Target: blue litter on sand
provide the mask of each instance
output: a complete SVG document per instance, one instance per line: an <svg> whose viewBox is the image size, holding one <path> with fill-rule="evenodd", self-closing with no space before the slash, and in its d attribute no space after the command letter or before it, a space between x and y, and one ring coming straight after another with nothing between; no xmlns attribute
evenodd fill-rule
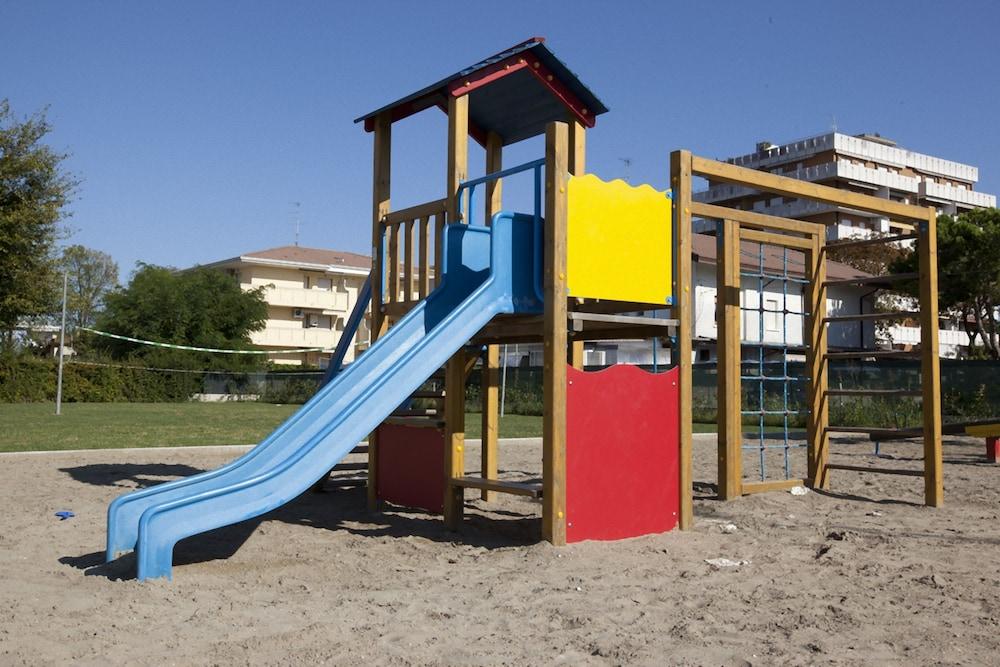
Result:
<svg viewBox="0 0 1000 667"><path fill-rule="evenodd" d="M61 521L69 519L76 515L71 511L63 511L59 511L55 512L55 516L59 517Z"/></svg>

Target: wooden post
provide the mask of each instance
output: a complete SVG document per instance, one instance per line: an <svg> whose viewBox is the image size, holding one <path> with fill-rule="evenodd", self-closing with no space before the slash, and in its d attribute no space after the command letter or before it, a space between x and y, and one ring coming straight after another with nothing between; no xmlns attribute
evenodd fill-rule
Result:
<svg viewBox="0 0 1000 667"><path fill-rule="evenodd" d="M943 474L939 343L936 211L929 207L927 220L918 224L919 237L917 241L919 263L921 338L921 372L924 455L925 505L939 508L943 503Z"/></svg>
<svg viewBox="0 0 1000 667"><path fill-rule="evenodd" d="M690 151L674 151L671 155L671 178L673 217L676 234L675 247L678 254L674 257L675 275L674 302L673 307L678 324L677 329L677 344L673 350L677 355L676 364L679 370L679 505L680 509L679 524L681 529L693 528L692 432L692 348L693 316L691 287L692 261L692 227L690 207L691 203L692 179L691 167L692 157Z"/></svg>
<svg viewBox="0 0 1000 667"><path fill-rule="evenodd" d="M568 158L568 170L571 175L581 175L585 174L586 142L586 127L578 121L574 121L568 124L569 131L568 144L569 153ZM584 340L573 340L570 345L570 353L569 362L574 368L582 370L584 366Z"/></svg>
<svg viewBox="0 0 1000 667"><path fill-rule="evenodd" d="M544 365L543 388L544 409L543 426L543 507L542 528L543 538L557 546L566 544L566 458L567 323L566 242L568 160L568 131L566 123L554 122L546 127L546 144L544 257Z"/></svg>
<svg viewBox="0 0 1000 667"><path fill-rule="evenodd" d="M495 480L498 476L499 393L500 347L496 344L487 346L481 377L481 416L482 420L481 437L481 476L485 479ZM502 209L502 179L497 179L487 183L484 210L484 220L487 225L491 224L493 215ZM487 137L486 150L486 174L502 171L502 140L496 133L490 132ZM496 493L483 489L481 493L481 500L489 502L495 499Z"/></svg>
<svg viewBox="0 0 1000 667"><path fill-rule="evenodd" d="M740 228L737 222L727 219L722 221L721 233L717 239L719 250L717 258L717 316L718 332L717 339L718 371L717 394L718 431L718 494L721 500L732 500L742 495L742 434L741 421L742 395L741 391L740 268Z"/></svg>
<svg viewBox="0 0 1000 667"><path fill-rule="evenodd" d="M372 283L370 340L372 345L385 332L387 325L382 309L382 257L380 251L382 244L382 230L381 221L390 211L391 122L391 116L387 111L376 116L374 126L373 188L372 257L371 279ZM369 511L376 511L379 505L377 491L377 458L378 454L377 433L373 432L369 436L368 456L367 503Z"/></svg>
<svg viewBox="0 0 1000 667"><path fill-rule="evenodd" d="M825 489L829 488L828 460L829 456L829 428L828 365L827 355L828 339L828 329L824 319L826 315L826 269L825 236L813 235L813 248L804 254L810 280L806 293L806 300L810 313L806 321L808 339L807 364L810 378L808 396L810 410L807 422L807 472L809 485L814 488Z"/></svg>
<svg viewBox="0 0 1000 667"><path fill-rule="evenodd" d="M464 505L464 489L451 483L452 478L464 476L465 384L465 354L459 351L446 363L445 404L445 467L446 483L444 507L444 520L448 529L457 530L461 523ZM459 202L457 196L461 182L467 179L468 147L468 96L449 97L448 108L447 198L448 224L457 224L461 218Z"/></svg>

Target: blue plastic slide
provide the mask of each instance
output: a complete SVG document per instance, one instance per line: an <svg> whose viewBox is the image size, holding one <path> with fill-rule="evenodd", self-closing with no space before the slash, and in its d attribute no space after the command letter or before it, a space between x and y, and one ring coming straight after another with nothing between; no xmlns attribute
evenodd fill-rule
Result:
<svg viewBox="0 0 1000 667"><path fill-rule="evenodd" d="M541 311L537 295L534 243L540 222L532 215L499 213L489 228L454 225L446 227L444 275L440 287L417 305L357 361L346 368L253 450L219 469L123 495L108 506L107 561L133 548L137 554L137 579L171 576L173 547L181 539L264 514L291 501L319 480L497 314Z"/></svg>

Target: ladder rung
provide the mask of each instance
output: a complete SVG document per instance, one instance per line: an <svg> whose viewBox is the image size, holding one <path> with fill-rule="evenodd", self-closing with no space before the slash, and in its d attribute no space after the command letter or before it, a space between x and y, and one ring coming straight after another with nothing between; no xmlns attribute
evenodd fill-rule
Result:
<svg viewBox="0 0 1000 667"><path fill-rule="evenodd" d="M828 243L825 248L828 250L842 248L890 243L917 239L919 234L913 233L911 234L904 234L878 238L870 238L853 240L836 243Z"/></svg>
<svg viewBox="0 0 1000 667"><path fill-rule="evenodd" d="M430 417L439 415L439 411L435 409L409 409L407 410L397 410L393 412L391 416L396 417Z"/></svg>
<svg viewBox="0 0 1000 667"><path fill-rule="evenodd" d="M471 477L465 476L450 479L451 483L457 486L512 494L525 496L537 499L542 497L542 484L536 484L486 479L479 477Z"/></svg>
<svg viewBox="0 0 1000 667"><path fill-rule="evenodd" d="M442 399L446 396L444 390L437 391L417 391L411 394L411 398L432 399Z"/></svg>
<svg viewBox="0 0 1000 667"><path fill-rule="evenodd" d="M912 319L920 318L920 312L916 311L898 311L896 312L874 313L854 314L830 316L824 318L824 323L859 321L893 320Z"/></svg>
<svg viewBox="0 0 1000 667"><path fill-rule="evenodd" d="M827 394L831 396L922 396L922 390L918 389L828 389Z"/></svg>
<svg viewBox="0 0 1000 667"><path fill-rule="evenodd" d="M921 353L919 351L901 350L861 350L859 351L845 351L829 352L825 355L827 359L834 359L883 358L919 358Z"/></svg>
<svg viewBox="0 0 1000 667"><path fill-rule="evenodd" d="M441 419L436 419L429 417L403 417L391 416L384 420L384 424L395 425L408 426L420 428L435 428L440 429L445 427L445 421Z"/></svg>
<svg viewBox="0 0 1000 667"><path fill-rule="evenodd" d="M886 468L870 467L842 464L828 464L825 466L829 469L861 472L868 473L885 474L920 477L924 477L924 472L915 470L905 470Z"/></svg>
<svg viewBox="0 0 1000 667"><path fill-rule="evenodd" d="M823 283L824 287L842 286L851 285L877 285L909 280L914 280L919 278L919 273L902 273L878 276L868 276L846 279L828 280Z"/></svg>

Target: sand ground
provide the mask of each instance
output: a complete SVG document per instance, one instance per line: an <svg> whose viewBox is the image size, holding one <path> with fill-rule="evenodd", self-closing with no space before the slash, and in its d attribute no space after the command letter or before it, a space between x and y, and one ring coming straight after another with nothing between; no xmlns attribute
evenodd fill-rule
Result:
<svg viewBox="0 0 1000 667"><path fill-rule="evenodd" d="M262 518L185 541L177 546L173 581L135 582L131 555L105 566L102 554L107 503L123 491L216 467L239 453L229 448L0 455L0 587L0 665L88 664L376 664L567 665L998 664L1000 647L1000 467L984 463L981 441L949 440L946 449L946 507L923 508L921 479L834 472L832 492L795 496L785 491L751 496L726 504L713 499L714 439L702 437L695 442L696 529L611 543L585 543L557 549L539 542L539 504L510 496L488 506L469 495L467 518L459 535L446 532L437 516L403 510L367 515L363 488L308 495ZM540 444L535 441L503 444L501 466L510 479L531 478L540 470ZM839 461L915 468L913 444L882 448L893 458L873 459L870 445L834 446ZM718 569L704 561L720 557L749 561L739 567ZM62 522L53 513L67 508L77 515Z"/></svg>

